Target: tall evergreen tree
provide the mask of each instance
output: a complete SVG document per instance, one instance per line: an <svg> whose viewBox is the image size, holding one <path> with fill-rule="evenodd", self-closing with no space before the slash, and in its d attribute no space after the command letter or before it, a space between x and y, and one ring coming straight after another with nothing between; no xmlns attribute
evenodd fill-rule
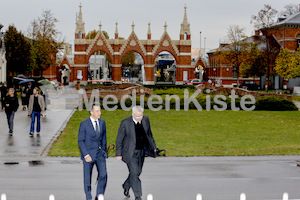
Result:
<svg viewBox="0 0 300 200"><path fill-rule="evenodd" d="M10 25L5 35L5 43L6 53L7 67L8 73L12 73L14 75L19 74L23 74L27 72L31 69L33 59L32 54L31 44L29 39L24 36L20 31L19 33L15 27L16 26Z"/></svg>

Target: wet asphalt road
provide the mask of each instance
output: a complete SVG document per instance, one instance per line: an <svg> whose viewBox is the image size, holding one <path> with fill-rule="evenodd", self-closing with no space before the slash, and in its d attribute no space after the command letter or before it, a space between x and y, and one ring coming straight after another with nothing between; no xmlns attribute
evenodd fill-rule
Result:
<svg viewBox="0 0 300 200"><path fill-rule="evenodd" d="M185 157L147 158L141 175L144 200L149 193L153 194L155 200L195 200L197 193L201 193L204 200L238 200L241 192L247 193L247 200L270 200L281 199L284 192L289 192L289 199L300 199L300 156L251 156L247 157ZM79 157L70 158L46 157L46 153L51 143L59 134L72 114L72 110L50 110L42 121L41 137L29 137L30 118L26 116L26 112L20 111L16 112L14 135L9 137L5 113L0 111L0 193L5 193L8 200L47 200L50 194L54 194L56 200L84 200L82 165ZM105 199L112 200L125 200L121 186L128 174L126 164L111 157L107 160L108 176L108 182ZM92 194L95 194L95 184L96 179L94 174ZM134 199L132 191L130 191L131 199Z"/></svg>

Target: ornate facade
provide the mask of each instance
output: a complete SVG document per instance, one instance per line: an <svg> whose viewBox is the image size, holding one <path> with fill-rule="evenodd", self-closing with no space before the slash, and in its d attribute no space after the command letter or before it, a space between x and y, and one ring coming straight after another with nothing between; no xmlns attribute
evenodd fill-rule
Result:
<svg viewBox="0 0 300 200"><path fill-rule="evenodd" d="M106 39L101 30L102 26L100 23L98 33L94 39L86 39L85 25L83 18L82 10L80 5L79 15L76 24L74 46L74 63L69 63L71 72L70 75L70 83L77 82L80 74L82 75L81 79L81 83L87 82L88 78L88 67L89 59L96 51L103 51L110 57L111 63L111 78L117 83L121 83L122 69L122 59L129 51L134 51L140 54L144 61L143 69L144 71L143 76L143 84L148 85L154 85L155 63L155 59L161 52L166 51L172 54L176 62L176 84L183 84L184 77L190 79L195 77L194 71L196 67L191 65L191 38L190 25L187 19L186 6L184 12L184 16L179 35L179 40L172 40L167 31L167 24L164 25L164 32L159 40L153 40L151 36L151 30L150 23L148 24L147 39L141 41L136 34L134 29L136 25L132 24L132 31L127 39L119 39L118 23L116 23L115 35L114 39ZM60 66L61 68L63 64L68 64L68 62L64 59Z"/></svg>

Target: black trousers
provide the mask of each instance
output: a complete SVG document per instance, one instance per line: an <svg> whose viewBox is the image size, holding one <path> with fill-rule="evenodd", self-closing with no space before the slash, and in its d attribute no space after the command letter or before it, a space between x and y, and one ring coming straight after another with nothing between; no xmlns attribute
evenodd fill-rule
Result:
<svg viewBox="0 0 300 200"><path fill-rule="evenodd" d="M141 181L139 177L142 171L145 155L144 150L135 150L133 157L130 162L127 165L129 171L129 175L125 182L124 181L123 188L124 188L129 190L131 187L133 191L135 196L136 197L140 197L142 196L142 192Z"/></svg>

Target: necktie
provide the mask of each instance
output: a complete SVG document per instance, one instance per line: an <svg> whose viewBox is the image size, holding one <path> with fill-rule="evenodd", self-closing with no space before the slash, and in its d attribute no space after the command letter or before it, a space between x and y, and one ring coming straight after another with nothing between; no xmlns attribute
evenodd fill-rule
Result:
<svg viewBox="0 0 300 200"><path fill-rule="evenodd" d="M100 134L100 132L99 127L97 121L95 121L96 129L96 133L98 138Z"/></svg>

